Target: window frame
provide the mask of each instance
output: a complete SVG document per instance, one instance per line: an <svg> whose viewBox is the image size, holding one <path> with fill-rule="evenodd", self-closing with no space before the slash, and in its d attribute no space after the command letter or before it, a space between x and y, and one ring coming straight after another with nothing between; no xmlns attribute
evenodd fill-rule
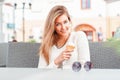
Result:
<svg viewBox="0 0 120 80"><path fill-rule="evenodd" d="M91 7L91 0L81 0L81 9L90 9Z"/></svg>

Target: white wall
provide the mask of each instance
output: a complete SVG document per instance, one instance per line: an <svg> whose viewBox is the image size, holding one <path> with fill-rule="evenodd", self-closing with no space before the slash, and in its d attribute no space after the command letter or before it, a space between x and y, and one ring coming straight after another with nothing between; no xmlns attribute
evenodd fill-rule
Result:
<svg viewBox="0 0 120 80"><path fill-rule="evenodd" d="M0 3L0 42L4 42L4 38L3 29L2 27L3 25L2 21L3 23L3 14L2 10L3 2L5 0L1 0Z"/></svg>
<svg viewBox="0 0 120 80"><path fill-rule="evenodd" d="M118 13L120 17L120 1L117 1L109 4L108 5L108 10L109 16L117 16Z"/></svg>

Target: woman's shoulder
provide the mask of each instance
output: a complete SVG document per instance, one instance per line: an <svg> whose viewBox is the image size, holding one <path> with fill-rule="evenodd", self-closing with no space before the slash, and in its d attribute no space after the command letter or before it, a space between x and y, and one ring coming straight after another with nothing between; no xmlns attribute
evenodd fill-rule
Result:
<svg viewBox="0 0 120 80"><path fill-rule="evenodd" d="M75 32L76 31L72 32L72 35L75 36L81 36L86 34L82 31L77 31Z"/></svg>
<svg viewBox="0 0 120 80"><path fill-rule="evenodd" d="M76 31L78 32L73 32L72 34L72 38L76 40L86 40L87 36L86 36L85 32L81 31Z"/></svg>
<svg viewBox="0 0 120 80"><path fill-rule="evenodd" d="M78 32L73 32L72 31L71 36L69 40L70 41L76 44L78 42L82 44L83 42L87 40L86 34L82 31L76 31Z"/></svg>
<svg viewBox="0 0 120 80"><path fill-rule="evenodd" d="M70 40L75 41L85 37L86 36L84 32L82 31L75 31L77 32L74 31L72 32L71 33Z"/></svg>

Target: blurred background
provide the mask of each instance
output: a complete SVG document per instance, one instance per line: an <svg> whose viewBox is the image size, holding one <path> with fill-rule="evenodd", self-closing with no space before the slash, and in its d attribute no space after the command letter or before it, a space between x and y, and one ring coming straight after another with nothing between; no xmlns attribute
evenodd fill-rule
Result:
<svg viewBox="0 0 120 80"><path fill-rule="evenodd" d="M0 43L5 42L10 42L14 40L17 40L17 42L41 42L44 25L45 20L48 13L51 8L56 5L62 5L66 6L71 16L73 23L73 28L76 32L77 31L81 30L85 32L89 41L92 42L96 42L105 41L112 38L120 38L120 0L0 0Z"/></svg>

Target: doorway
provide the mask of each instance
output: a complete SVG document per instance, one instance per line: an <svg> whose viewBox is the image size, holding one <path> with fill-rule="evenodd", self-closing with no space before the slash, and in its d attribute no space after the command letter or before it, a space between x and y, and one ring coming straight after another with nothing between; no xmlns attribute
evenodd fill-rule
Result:
<svg viewBox="0 0 120 80"><path fill-rule="evenodd" d="M88 24L81 24L75 27L75 31L81 31L85 32L86 35L89 41L95 41L95 37L96 29L90 25Z"/></svg>

